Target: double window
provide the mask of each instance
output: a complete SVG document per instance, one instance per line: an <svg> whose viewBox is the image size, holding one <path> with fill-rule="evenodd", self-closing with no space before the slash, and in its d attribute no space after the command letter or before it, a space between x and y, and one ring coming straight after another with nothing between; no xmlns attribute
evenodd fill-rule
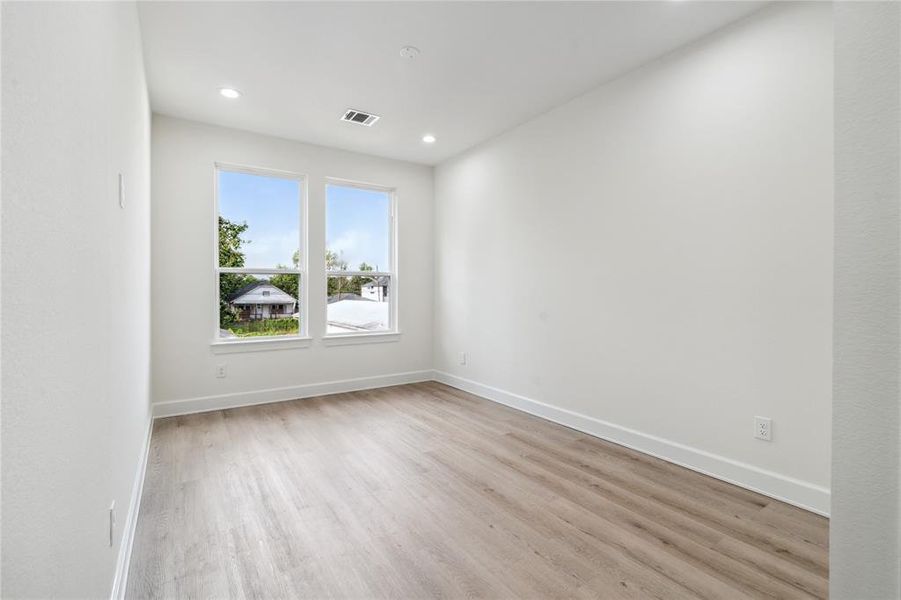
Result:
<svg viewBox="0 0 901 600"><path fill-rule="evenodd" d="M216 165L216 265L217 313L214 342L239 342L249 339L256 340L302 338L311 335L310 320L314 321L314 330L324 330L327 338L364 337L368 334L396 331L396 285L394 237L394 193L389 189L331 180L325 188L326 231L323 266L311 270L325 275L325 314L311 315L308 309L308 288L306 198L304 180L301 176L275 171Z"/></svg>

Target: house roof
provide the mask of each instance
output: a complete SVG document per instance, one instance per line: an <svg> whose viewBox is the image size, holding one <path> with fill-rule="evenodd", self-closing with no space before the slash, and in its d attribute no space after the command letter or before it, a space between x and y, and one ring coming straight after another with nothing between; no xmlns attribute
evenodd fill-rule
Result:
<svg viewBox="0 0 901 600"><path fill-rule="evenodd" d="M372 300L364 298L357 294L349 292L343 292L327 297L327 304L331 304L335 302L347 300L358 301L362 301L371 302Z"/></svg>
<svg viewBox="0 0 901 600"><path fill-rule="evenodd" d="M361 286L369 288L369 287L382 286L389 285L389 277L383 276L373 279L366 283Z"/></svg>
<svg viewBox="0 0 901 600"><path fill-rule="evenodd" d="M295 298L269 282L265 280L260 280L247 285L241 288L230 297L228 301L233 304L292 304L296 302ZM265 296L264 292L269 292Z"/></svg>
<svg viewBox="0 0 901 600"><path fill-rule="evenodd" d="M227 300L230 302L244 294L258 287L263 284L268 282L260 280L250 283L245 285L240 288L230 296Z"/></svg>
<svg viewBox="0 0 901 600"><path fill-rule="evenodd" d="M390 304L383 302L341 300L329 306L327 322L329 328L347 331L377 331L388 327L390 316Z"/></svg>

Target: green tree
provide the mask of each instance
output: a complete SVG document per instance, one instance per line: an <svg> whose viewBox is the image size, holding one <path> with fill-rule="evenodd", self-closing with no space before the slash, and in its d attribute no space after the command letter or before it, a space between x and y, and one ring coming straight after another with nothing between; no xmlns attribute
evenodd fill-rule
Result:
<svg viewBox="0 0 901 600"><path fill-rule="evenodd" d="M295 274L280 274L274 276L270 279L270 283L294 298L299 303L299 277ZM295 251L292 257L293 268L298 269L300 261L299 251ZM280 263L276 268L283 269L288 268Z"/></svg>
<svg viewBox="0 0 901 600"><path fill-rule="evenodd" d="M374 278L359 276L355 276L351 278L349 285L349 290L353 293L360 295L362 292L362 286L370 281ZM359 265L358 270L361 271L374 271L374 267L364 262Z"/></svg>
<svg viewBox="0 0 901 600"><path fill-rule="evenodd" d="M222 267L243 267L245 259L243 252L241 250L242 245L250 242L241 238L241 236L249 227L247 223L234 223L223 217L219 216L218 224L219 228L219 265Z"/></svg>
<svg viewBox="0 0 901 600"><path fill-rule="evenodd" d="M326 269L329 271L340 271L347 270L348 264L343 258L343 250L340 255L333 250L327 249L325 257L326 261Z"/></svg>
<svg viewBox="0 0 901 600"><path fill-rule="evenodd" d="M355 294L360 295L362 290L362 286L373 278L356 275L349 277L345 276L328 278L328 297L339 296L342 294ZM339 254L331 250L326 250L326 267L327 271L344 271L348 270L348 263L343 258L343 254ZM357 271L375 271L374 267L363 261L358 267Z"/></svg>
<svg viewBox="0 0 901 600"><path fill-rule="evenodd" d="M348 263L343 258L343 253L339 254L332 250L326 249L326 271L343 271L348 269ZM327 295L330 297L349 292L348 288L349 278L345 277L328 277L327 290Z"/></svg>
<svg viewBox="0 0 901 600"><path fill-rule="evenodd" d="M248 228L247 223L235 223L220 216L218 221L219 231L219 264L223 267L243 267L245 263L245 256L241 249L243 244L250 242L240 237ZM228 299L242 287L257 280L252 276L243 274L223 273L219 276L220 308L219 315L220 327L226 328L235 322L236 316L228 303Z"/></svg>

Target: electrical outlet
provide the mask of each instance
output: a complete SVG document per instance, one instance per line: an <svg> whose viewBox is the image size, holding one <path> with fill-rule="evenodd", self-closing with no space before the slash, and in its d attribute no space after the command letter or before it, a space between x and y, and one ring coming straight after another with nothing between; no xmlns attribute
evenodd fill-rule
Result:
<svg viewBox="0 0 901 600"><path fill-rule="evenodd" d="M114 542L115 532L116 519L115 510L116 504L114 499L109 508L108 546L112 547Z"/></svg>
<svg viewBox="0 0 901 600"><path fill-rule="evenodd" d="M467 356L465 352L461 352L458 357L458 361L460 365L466 365L467 363Z"/></svg>
<svg viewBox="0 0 901 600"><path fill-rule="evenodd" d="M772 441L772 419L765 417L755 416L755 426L754 437L766 441Z"/></svg>
<svg viewBox="0 0 901 600"><path fill-rule="evenodd" d="M225 378L227 375L227 370L226 365L222 364L216 366L216 377L219 378Z"/></svg>

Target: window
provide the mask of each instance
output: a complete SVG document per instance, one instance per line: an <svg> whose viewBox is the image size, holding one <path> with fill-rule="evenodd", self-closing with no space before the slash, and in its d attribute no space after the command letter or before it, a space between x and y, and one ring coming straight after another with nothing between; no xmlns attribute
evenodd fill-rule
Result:
<svg viewBox="0 0 901 600"><path fill-rule="evenodd" d="M326 269L327 283L326 334L330 336L396 331L396 283L394 237L394 193L389 189L343 183L330 183L326 189Z"/></svg>
<svg viewBox="0 0 901 600"><path fill-rule="evenodd" d="M304 278L304 193L302 180L299 176L271 171L216 165L216 190L217 224L215 228L217 253L215 269L218 294L218 314L215 339L219 341L238 341L243 338L258 338L300 336L306 333Z"/></svg>

